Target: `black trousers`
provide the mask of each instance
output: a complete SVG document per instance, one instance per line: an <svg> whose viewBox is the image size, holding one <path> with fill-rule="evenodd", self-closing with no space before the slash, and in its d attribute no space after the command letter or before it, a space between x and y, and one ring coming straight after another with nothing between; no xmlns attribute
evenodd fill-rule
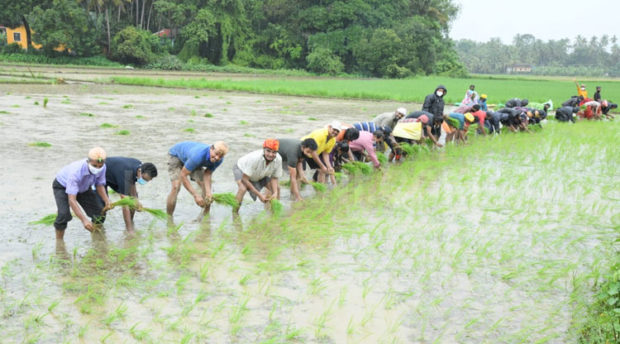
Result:
<svg viewBox="0 0 620 344"><path fill-rule="evenodd" d="M63 186L55 179L52 186L57 208L57 216L54 224L55 230L65 230L69 221L71 221L72 217L68 197L66 193L66 188ZM95 191L90 189L82 193L76 194L77 201L84 210L86 215L90 217L93 223L103 223L106 217L101 215L104 205L104 204L97 196Z"/></svg>

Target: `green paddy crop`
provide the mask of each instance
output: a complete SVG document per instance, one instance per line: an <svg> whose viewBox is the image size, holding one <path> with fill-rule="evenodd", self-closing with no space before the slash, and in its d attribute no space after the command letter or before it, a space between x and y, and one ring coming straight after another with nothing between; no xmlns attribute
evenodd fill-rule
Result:
<svg viewBox="0 0 620 344"><path fill-rule="evenodd" d="M258 80L184 79L136 77L111 77L114 83L135 85L242 91L272 94L382 100L390 100L421 103L426 95L432 93L437 85L443 84L449 90L445 97L447 103L460 102L469 84L476 84L476 90L488 94L489 104L503 103L510 98L526 98L533 102L546 102L550 98L557 107L571 95L576 93L574 82L568 78L559 78L499 76L473 76L469 78L452 78L436 76L419 77L408 79L376 79L336 78L319 77L310 79L304 78L283 78L277 77L266 77ZM620 94L620 83L610 80L591 80L589 84L601 85L608 94ZM422 90L416 93L411 90Z"/></svg>
<svg viewBox="0 0 620 344"><path fill-rule="evenodd" d="M231 218L218 211L206 221L169 226L158 222L138 229L135 237L118 241L93 238L92 245L68 242L73 254L50 253L35 244L29 257L0 263L0 303L4 314L3 333L8 341L73 342L193 341L282 343L287 342L564 342L614 342L613 325L617 320L617 276L618 198L617 163L620 159L620 148L608 143L620 140L617 122L587 122L571 125L550 122L541 132L482 137L471 135L468 145L438 149L418 148L400 164L387 164L380 172L353 178L314 197L290 204L286 199L279 218L263 211L251 217ZM114 231L115 216L108 216L106 232Z"/></svg>

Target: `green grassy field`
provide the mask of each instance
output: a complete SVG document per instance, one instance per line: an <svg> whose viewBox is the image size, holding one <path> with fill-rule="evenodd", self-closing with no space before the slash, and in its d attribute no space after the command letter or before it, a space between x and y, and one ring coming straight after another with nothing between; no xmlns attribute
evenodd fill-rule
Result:
<svg viewBox="0 0 620 344"><path fill-rule="evenodd" d="M313 78L262 78L254 80L209 80L208 77L203 79L176 79L117 77L110 78L116 83L123 84L204 89L234 90L270 94L303 95L311 96L384 100L393 100L407 102L422 102L425 96L433 91L437 85L444 84L448 90L446 97L447 103L460 102L470 84L475 84L477 92L488 94L489 104L502 103L513 97L526 98L534 102L543 102L551 99L556 106L576 93L576 87L571 79L542 79L493 76L481 76L463 79L430 76L411 79L341 79L319 77ZM602 85L603 97L620 103L620 81L610 80L593 81L589 79L588 84L589 91L593 96L595 85Z"/></svg>

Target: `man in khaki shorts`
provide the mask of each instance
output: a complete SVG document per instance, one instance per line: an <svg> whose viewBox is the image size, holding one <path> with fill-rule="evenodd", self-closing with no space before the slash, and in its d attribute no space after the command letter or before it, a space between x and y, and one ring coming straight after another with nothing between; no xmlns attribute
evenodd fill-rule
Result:
<svg viewBox="0 0 620 344"><path fill-rule="evenodd" d="M266 139L263 144L263 149L257 150L242 156L237 162L233 168L233 174L238 186L238 190L236 198L240 206L245 194L248 190L253 200L257 199L266 204L272 199L279 199L278 186L278 181L282 176L282 158L278 153L279 145L279 141L275 139ZM267 193L263 195L260 191L264 188L267 188ZM238 213L239 208L233 210Z"/></svg>
<svg viewBox="0 0 620 344"><path fill-rule="evenodd" d="M193 196L196 203L199 207L203 208L202 216L208 213L212 202L211 181L212 172L222 163L224 155L228 152L228 146L223 141L217 141L213 145L209 145L202 143L189 141L185 141L175 144L169 151L168 171L172 185L172 189L167 199L167 213L171 221L176 205L177 197L182 184L189 193ZM195 191L190 182L188 175L201 187L201 194Z"/></svg>

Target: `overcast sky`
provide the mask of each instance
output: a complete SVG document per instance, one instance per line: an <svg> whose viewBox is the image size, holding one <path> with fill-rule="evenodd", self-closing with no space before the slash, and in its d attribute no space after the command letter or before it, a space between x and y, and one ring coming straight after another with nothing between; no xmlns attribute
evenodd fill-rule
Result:
<svg viewBox="0 0 620 344"><path fill-rule="evenodd" d="M542 40L568 38L572 41L579 34L588 38L605 34L611 36L616 35L620 40L620 24L618 18L620 14L620 0L523 0L515 1L493 0L454 0L460 7L458 17L451 25L450 37L455 40L468 39L484 43L493 37L498 37L506 44L511 43L514 35L529 33Z"/></svg>

